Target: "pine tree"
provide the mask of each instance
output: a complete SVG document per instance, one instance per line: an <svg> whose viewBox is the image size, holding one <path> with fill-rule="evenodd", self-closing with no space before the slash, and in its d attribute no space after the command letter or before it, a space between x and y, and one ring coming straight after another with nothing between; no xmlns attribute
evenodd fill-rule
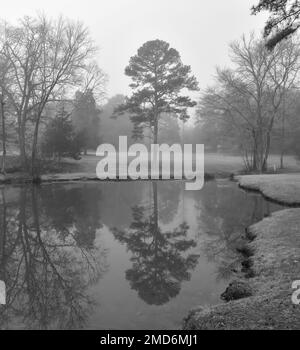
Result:
<svg viewBox="0 0 300 350"><path fill-rule="evenodd" d="M196 78L191 75L191 67L183 64L179 53L166 42L159 40L147 41L143 46L139 48L137 54L131 58L129 64L125 70L125 74L133 80L130 86L133 91L131 97L127 98L124 104L120 105L115 111L115 115L121 115L127 112L131 113L131 120L134 124L133 135L134 138L142 138L146 127L150 128L152 132L154 143L157 143L159 125L159 121L163 113L171 114L179 118L180 120L185 121L189 118L188 109L197 105L189 96L181 95L183 89L194 91L198 90L198 84Z"/></svg>
<svg viewBox="0 0 300 350"><path fill-rule="evenodd" d="M288 37L297 31L300 26L300 4L298 0L260 0L257 6L252 7L252 13L256 14L262 11L266 11L270 12L270 16L266 23L265 27L264 32L265 37L269 37L269 40L267 42L267 47L272 50L279 42Z"/></svg>

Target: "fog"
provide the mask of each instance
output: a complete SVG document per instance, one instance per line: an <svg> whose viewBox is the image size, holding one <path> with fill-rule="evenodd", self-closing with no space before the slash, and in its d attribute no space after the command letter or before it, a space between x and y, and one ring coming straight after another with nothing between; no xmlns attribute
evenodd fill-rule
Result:
<svg viewBox="0 0 300 350"><path fill-rule="evenodd" d="M83 1L61 0L46 1L30 0L26 1L17 0L10 2L6 2L5 7L1 9L1 18L11 22L25 15L35 15L38 11L54 17L61 14L67 17L83 21L90 29L93 37L100 49L98 57L99 64L108 75L109 79L107 90L108 98L118 93L126 94L130 91L128 87L129 81L124 74L124 69L130 58L144 42L153 39L161 39L168 42L179 51L185 64L191 65L193 72L196 76L202 89L211 83L216 65L223 66L229 64L228 53L228 45L232 40L239 39L243 33L258 32L263 29L266 15L262 14L253 17L249 8L257 2L253 0L230 0L217 2L200 0L152 0L151 2L143 0L89 0Z"/></svg>

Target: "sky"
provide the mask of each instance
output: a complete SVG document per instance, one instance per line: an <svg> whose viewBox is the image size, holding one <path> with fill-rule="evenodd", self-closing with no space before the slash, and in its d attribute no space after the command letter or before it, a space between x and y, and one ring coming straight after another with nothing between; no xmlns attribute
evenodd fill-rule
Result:
<svg viewBox="0 0 300 350"><path fill-rule="evenodd" d="M268 14L262 14L252 17L250 9L258 0L159 0L52 0L15 0L6 2L1 7L0 18L13 22L25 15L34 15L38 12L42 12L51 17L62 15L69 18L82 21L90 29L91 35L99 49L97 60L100 66L108 75L107 96L109 97L119 93L126 94L130 93L129 85L130 81L124 74L124 70L130 59L141 45L148 40L159 39L169 42L171 46L177 49L181 55L183 63L191 66L193 74L197 77L201 91L212 84L216 66L226 67L230 62L228 56L228 44L246 34L255 31L258 35L262 30Z"/></svg>

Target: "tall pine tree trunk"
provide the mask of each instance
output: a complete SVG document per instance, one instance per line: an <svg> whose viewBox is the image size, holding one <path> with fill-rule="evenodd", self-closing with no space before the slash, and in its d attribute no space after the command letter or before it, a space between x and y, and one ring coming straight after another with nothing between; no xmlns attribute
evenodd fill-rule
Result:
<svg viewBox="0 0 300 350"><path fill-rule="evenodd" d="M154 144L156 144L158 143L158 119L157 117L154 123L154 140L153 138Z"/></svg>
<svg viewBox="0 0 300 350"><path fill-rule="evenodd" d="M159 178L160 177L160 173L159 158L159 152L157 148L159 146L156 146L154 152L153 153L151 156L151 161L154 162L150 165L153 166L157 169L158 173ZM156 145L158 144L158 119L159 118L155 117L153 129L153 143ZM152 150L152 147L151 148Z"/></svg>

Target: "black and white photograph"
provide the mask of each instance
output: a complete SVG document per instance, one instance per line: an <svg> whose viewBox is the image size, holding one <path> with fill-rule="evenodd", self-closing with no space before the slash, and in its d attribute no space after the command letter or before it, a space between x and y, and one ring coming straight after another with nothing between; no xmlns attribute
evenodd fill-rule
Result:
<svg viewBox="0 0 300 350"><path fill-rule="evenodd" d="M140 345L174 345L185 347L199 346L207 331L233 331L300 330L300 1L296 0L85 0L1 0L0 12L0 333L17 340L10 331L21 331L24 337L32 332L49 335L49 331L72 331L73 342L82 334L97 345L117 345L132 349Z"/></svg>

